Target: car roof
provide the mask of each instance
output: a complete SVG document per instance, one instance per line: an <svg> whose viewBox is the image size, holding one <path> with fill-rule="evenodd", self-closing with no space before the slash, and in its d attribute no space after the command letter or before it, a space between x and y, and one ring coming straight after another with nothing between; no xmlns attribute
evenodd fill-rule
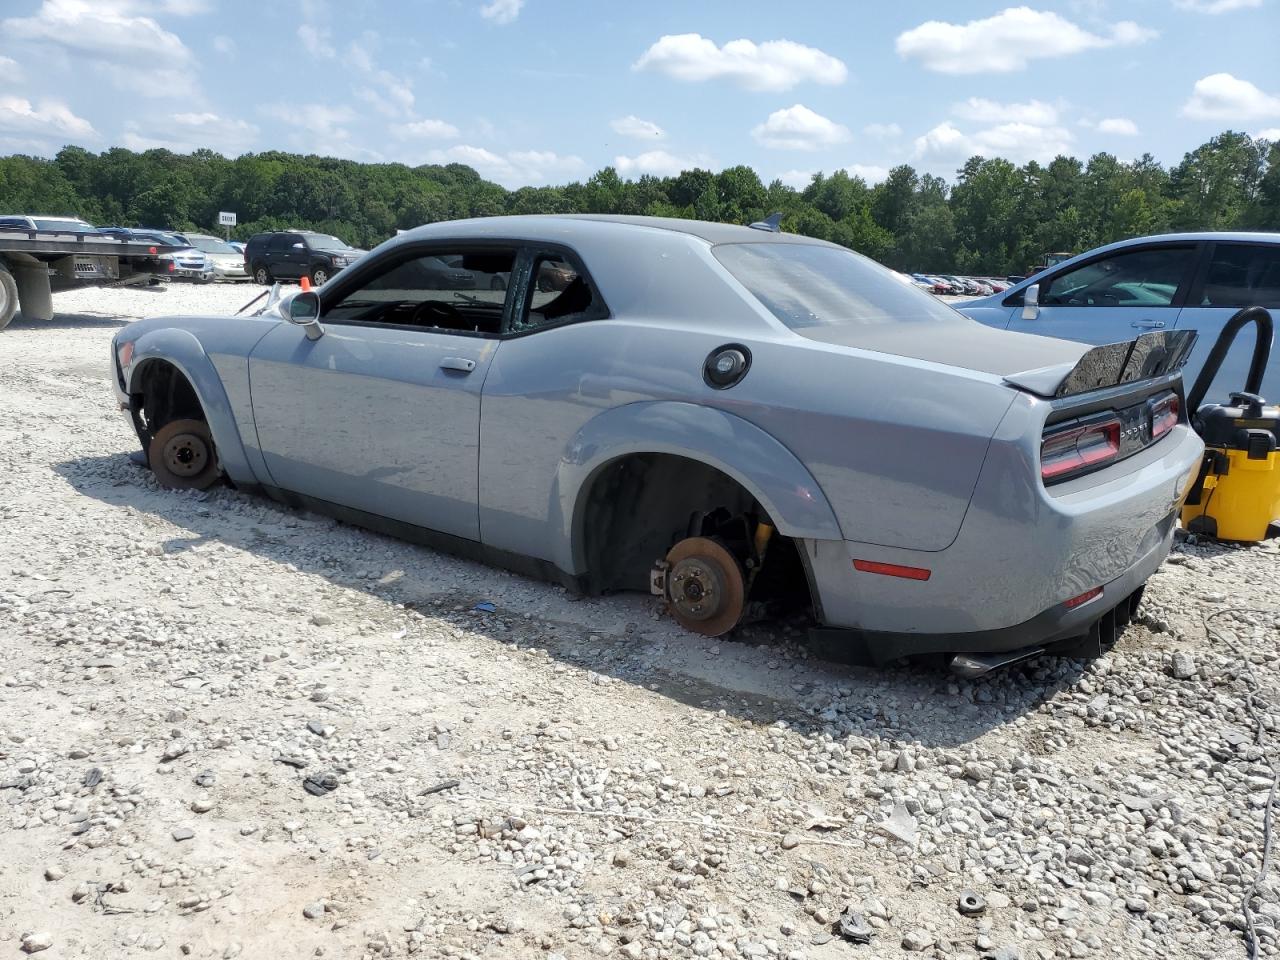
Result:
<svg viewBox="0 0 1280 960"><path fill-rule="evenodd" d="M599 235L599 230L625 232L637 229L660 230L693 236L712 244L753 242L798 243L827 246L838 246L822 240L795 234L770 232L739 225L675 218L605 214L555 214L551 215L517 215L438 222L411 229L395 238L403 240L423 239L455 232L459 235L508 235L514 238L536 238L554 235L556 239L569 242Z"/></svg>

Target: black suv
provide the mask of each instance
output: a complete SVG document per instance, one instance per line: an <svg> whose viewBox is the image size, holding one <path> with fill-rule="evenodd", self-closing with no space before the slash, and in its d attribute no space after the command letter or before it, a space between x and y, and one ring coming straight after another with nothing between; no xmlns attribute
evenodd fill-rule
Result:
<svg viewBox="0 0 1280 960"><path fill-rule="evenodd" d="M366 252L349 246L343 241L333 236L310 232L290 230L279 232L256 234L248 241L244 254L246 270L255 282L266 285L276 280L297 280L306 275L314 285L321 285L338 272L352 263Z"/></svg>

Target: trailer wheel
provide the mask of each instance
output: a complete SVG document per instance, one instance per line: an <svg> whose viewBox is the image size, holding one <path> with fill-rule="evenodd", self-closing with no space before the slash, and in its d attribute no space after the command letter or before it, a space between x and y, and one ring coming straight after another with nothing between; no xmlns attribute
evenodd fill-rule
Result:
<svg viewBox="0 0 1280 960"><path fill-rule="evenodd" d="M16 314L18 307L18 296L16 282L9 271L0 266L0 329L5 328Z"/></svg>

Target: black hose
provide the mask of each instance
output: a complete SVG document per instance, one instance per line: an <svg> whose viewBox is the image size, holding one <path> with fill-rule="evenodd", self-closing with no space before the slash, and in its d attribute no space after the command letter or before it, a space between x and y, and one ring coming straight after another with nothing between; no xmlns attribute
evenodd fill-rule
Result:
<svg viewBox="0 0 1280 960"><path fill-rule="evenodd" d="M1269 359L1273 336L1273 322L1270 313L1259 305L1241 309L1228 320L1208 356L1187 398L1188 415L1194 416L1200 407L1239 331L1246 323L1253 322L1256 327L1256 341L1244 392L1257 395L1261 389L1262 382Z"/></svg>

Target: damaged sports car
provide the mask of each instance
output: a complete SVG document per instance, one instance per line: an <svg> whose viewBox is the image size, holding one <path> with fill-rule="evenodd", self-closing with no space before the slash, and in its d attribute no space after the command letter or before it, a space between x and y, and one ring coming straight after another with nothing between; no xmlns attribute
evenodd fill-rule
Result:
<svg viewBox="0 0 1280 960"><path fill-rule="evenodd" d="M115 388L161 485L202 488L220 480L371 528L558 581L579 592L653 591L682 626L710 636L726 633L745 620L802 609L825 640L876 663L919 652L950 654L957 669L973 674L1040 652L1097 647L1114 636L1169 549L1178 508L1201 460L1202 444L1188 426L1179 371L1195 334L1154 333L1125 344L1096 347L998 330L975 323L845 247L778 232L773 221L747 226L624 216L529 216L437 223L398 235L317 290L297 293L259 316L156 318L122 328L112 343ZM440 285L424 263L457 262L477 279L468 291Z"/></svg>

